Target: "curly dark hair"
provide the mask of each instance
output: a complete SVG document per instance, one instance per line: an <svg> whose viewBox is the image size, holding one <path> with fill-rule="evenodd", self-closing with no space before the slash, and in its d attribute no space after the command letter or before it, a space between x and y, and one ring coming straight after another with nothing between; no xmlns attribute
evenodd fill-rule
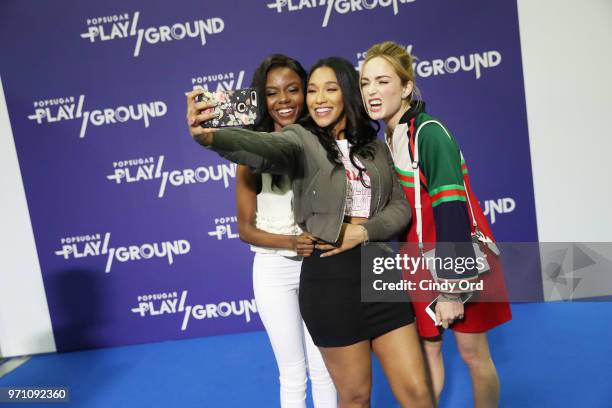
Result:
<svg viewBox="0 0 612 408"><path fill-rule="evenodd" d="M358 75L352 64L346 59L339 57L329 57L316 62L310 70L308 81L317 68L328 67L334 71L342 93L344 107L343 111L335 121L325 128L319 127L309 114L299 121L302 126L318 137L319 141L326 151L330 161L342 165L340 152L336 144L333 129L342 119L346 117L346 127L342 132L351 145L349 156L352 163L359 171L359 177L363 185L369 188L364 181L362 176L365 169L358 165L355 160L355 153L367 158L373 159L375 150L375 141L377 137L377 133L380 128L379 123L371 121L364 107L360 92Z"/></svg>

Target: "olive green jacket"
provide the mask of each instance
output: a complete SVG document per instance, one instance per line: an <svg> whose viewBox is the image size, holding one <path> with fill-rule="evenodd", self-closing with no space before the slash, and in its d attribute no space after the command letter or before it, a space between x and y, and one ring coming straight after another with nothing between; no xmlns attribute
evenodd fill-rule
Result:
<svg viewBox="0 0 612 408"><path fill-rule="evenodd" d="M305 230L325 241L333 243L338 241L344 217L346 197L347 179L344 167L329 160L326 152L315 135L298 125L288 125L282 132L272 133L263 133L237 128L227 128L218 130L214 135L212 144L207 147L231 161L248 166L259 173L286 174L291 177L294 196L294 213L298 224ZM397 179L388 147L377 138L373 160L357 155L369 175L372 189L369 221L364 224L370 241L387 241L405 229L411 219L411 209Z"/></svg>

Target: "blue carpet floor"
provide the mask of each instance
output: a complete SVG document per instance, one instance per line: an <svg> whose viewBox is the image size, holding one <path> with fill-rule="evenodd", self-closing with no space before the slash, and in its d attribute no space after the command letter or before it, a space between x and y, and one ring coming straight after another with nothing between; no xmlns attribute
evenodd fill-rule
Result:
<svg viewBox="0 0 612 408"><path fill-rule="evenodd" d="M62 386L70 388L72 402L52 406L99 408L122 407L201 407L210 408L279 407L277 371L271 348L264 332L249 333L70 353L35 356L19 368L0 379L0 387L15 386ZM514 320L490 332L489 339L502 384L501 407L612 407L612 326L610 322L612 303L582 302L513 305ZM447 379L440 407L468 407L472 405L469 375L458 355L453 336L447 333L444 349ZM397 407L379 366L375 362L372 407ZM11 406L44 406L39 404L0 404L0 408Z"/></svg>

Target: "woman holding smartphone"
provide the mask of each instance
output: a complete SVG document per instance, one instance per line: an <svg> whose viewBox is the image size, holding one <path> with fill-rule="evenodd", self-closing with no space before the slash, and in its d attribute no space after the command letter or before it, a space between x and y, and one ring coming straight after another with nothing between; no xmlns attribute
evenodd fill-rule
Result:
<svg viewBox="0 0 612 408"><path fill-rule="evenodd" d="M196 141L231 160L261 171L290 175L295 198L294 207L297 223L318 239L315 252L302 263L299 299L301 313L315 344L319 347L339 395L340 407L369 407L371 376L370 352L374 351L382 365L395 396L403 407L432 407L433 403L427 381L424 362L410 305L405 302L361 302L360 244L369 241L384 241L399 233L407 225L410 218L410 209L394 173L388 148L378 140L361 102L356 73L352 65L344 59L333 57L318 61L311 70L307 84L307 104L309 116L298 125L286 126L281 133L265 134L242 129L203 129L199 124L213 118L214 114L201 112L209 105L195 102L198 90L188 95L188 118L190 132Z"/></svg>
<svg viewBox="0 0 612 408"><path fill-rule="evenodd" d="M415 87L411 56L398 44L389 41L371 46L361 69L360 80L363 102L371 118L375 120L383 120L386 126L386 138L394 159L395 167L407 197L413 203L420 200L422 222L413 222L418 216L413 207L413 220L405 240L409 242L434 243L437 254L449 248L435 243L469 243L458 247L470 250L473 259L472 235L493 238L489 225L470 186L467 170L457 143L445 127L426 113L424 103L413 98ZM441 352L442 331L438 326L453 329L461 356L471 373L475 407L496 407L499 400L499 379L489 351L486 331L511 319L511 312L507 301L501 266L493 253L485 249L490 267L482 276L484 291L472 294L473 298L464 305L460 293L431 293L431 298L425 302L422 293L414 304L419 333L423 340L436 398L438 399L444 384L444 370ZM478 280L478 270L474 269L464 272L438 271L438 281ZM437 296L438 301L435 307L437 325L425 312L426 305ZM488 302L474 301L479 298Z"/></svg>
<svg viewBox="0 0 612 408"><path fill-rule="evenodd" d="M307 373L310 377L313 403L316 408L334 408L338 405L336 391L319 351L315 346L304 324L299 310L298 289L302 257L310 255L314 246L312 237L302 231L295 221L292 206L293 194L289 178L285 175L255 174L247 166L239 165L237 170L236 191L238 226L241 240L250 244L255 255L253 262L253 288L258 311L271 343L279 371L281 408L306 408ZM280 132L284 126L291 125L304 115L306 72L298 61L284 55L274 54L263 60L255 71L251 85L258 93L258 119L252 130Z"/></svg>

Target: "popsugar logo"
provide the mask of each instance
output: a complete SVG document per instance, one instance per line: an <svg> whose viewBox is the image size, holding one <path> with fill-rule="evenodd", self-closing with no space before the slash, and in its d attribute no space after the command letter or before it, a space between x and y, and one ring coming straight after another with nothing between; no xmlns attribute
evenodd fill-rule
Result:
<svg viewBox="0 0 612 408"><path fill-rule="evenodd" d="M199 38L202 46L206 45L208 35L221 33L225 26L223 19L216 17L208 18L204 20L195 20L191 22L179 22L171 25L153 26L145 28L138 28L140 12L136 11L131 17L129 13L91 18L86 20L87 28L86 32L80 34L82 39L88 39L92 43L99 41L109 41L131 37L136 38L133 56L138 58L143 42L152 45L162 43L182 40L186 38Z"/></svg>
<svg viewBox="0 0 612 408"><path fill-rule="evenodd" d="M423 78L434 76L450 74L455 74L459 72L474 72L476 79L481 78L483 70L496 67L502 63L502 54L498 51L492 50L473 54L446 57L442 59L424 60L415 60L413 63L413 68L416 75ZM366 56L366 52L357 53L358 69L360 69ZM412 55L412 45L406 47L407 51Z"/></svg>
<svg viewBox="0 0 612 408"><path fill-rule="evenodd" d="M35 112L27 117L37 122L37 124L58 122L70 120L81 119L81 125L79 138L85 138L87 129L90 124L97 127L101 126L128 122L129 121L142 121L145 128L149 127L152 118L158 118L164 116L167 112L167 105L162 101L156 101L145 103L140 103L133 105L123 105L105 108L89 110L84 110L85 102L85 95L80 95L77 99L73 96L35 101L33 104Z"/></svg>
<svg viewBox="0 0 612 408"><path fill-rule="evenodd" d="M229 216L227 217L215 218L214 222L215 224L215 228L213 231L209 231L207 235L216 237L217 240L221 240L226 238L229 239L239 238L239 234L232 231L237 231L236 222L237 224L237 216ZM232 229L232 225L234 225L235 229Z"/></svg>
<svg viewBox="0 0 612 408"><path fill-rule="evenodd" d="M402 5L415 2L417 0L277 0L273 3L266 4L269 9L276 9L279 14L285 11L293 12L308 8L318 8L325 7L325 14L323 20L322 27L327 27L331 16L334 12L338 14L345 14L380 8L387 8L392 7L394 16L399 13L399 5Z"/></svg>
<svg viewBox="0 0 612 408"><path fill-rule="evenodd" d="M509 197L505 197L507 198L492 199L484 201L484 215L489 217L491 224L495 224L498 215L512 213L516 208L516 203L514 199Z"/></svg>
<svg viewBox="0 0 612 408"><path fill-rule="evenodd" d="M244 69L237 72L228 72L212 74L207 74L191 78L191 83L192 87L200 87L207 91L213 92L214 91L222 91L237 90L241 89L245 73Z"/></svg>
<svg viewBox="0 0 612 408"><path fill-rule="evenodd" d="M170 170L164 170L164 164L165 156L161 155L156 158L152 157L116 161L112 163L113 172L105 177L117 184L128 183L135 183L155 180L159 180L158 198L163 198L166 192L168 185L175 187L192 184L222 181L225 188L229 188L229 178L236 178L236 171L237 167L236 163L201 166L194 168L190 168Z"/></svg>
<svg viewBox="0 0 612 408"><path fill-rule="evenodd" d="M99 256L105 255L107 259L105 269L105 273L110 273L114 261L122 263L136 261L148 260L154 258L165 258L170 266L174 263L174 257L187 254L191 248L189 241L185 240L179 240L140 244L124 246L110 246L111 232L103 234L94 234L63 238L60 240L61 246L60 250L55 251L56 256L62 256L65 260Z"/></svg>
<svg viewBox="0 0 612 408"><path fill-rule="evenodd" d="M196 304L187 304L188 290L183 290L179 295L176 291L172 292L144 295L137 297L138 306L130 310L141 317L145 317L165 315L183 314L183 319L181 327L181 331L186 331L191 318L198 320L209 319L226 318L232 316L244 316L245 322L250 323L252 313L257 313L257 309L255 299L247 299L227 301L223 301L218 303Z"/></svg>

